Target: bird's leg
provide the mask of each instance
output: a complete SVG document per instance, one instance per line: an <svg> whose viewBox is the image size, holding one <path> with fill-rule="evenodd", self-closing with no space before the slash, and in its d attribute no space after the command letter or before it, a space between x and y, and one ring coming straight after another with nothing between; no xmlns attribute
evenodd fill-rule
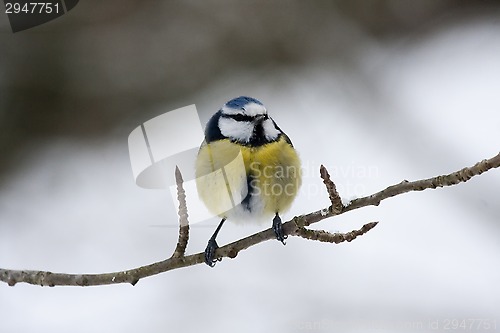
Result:
<svg viewBox="0 0 500 333"><path fill-rule="evenodd" d="M282 242L284 246L286 244L285 239L287 239L288 236L284 234L284 232L282 226L282 222L280 217L278 213L277 212L273 220L273 224L272 227L276 236L276 239L281 242Z"/></svg>
<svg viewBox="0 0 500 333"><path fill-rule="evenodd" d="M221 261L222 259L221 257L217 258L215 258L215 253L217 249L219 247L216 241L216 238L222 226L226 219L227 218L223 218L219 224L211 238L209 240L206 248L204 252L205 258L205 262L208 266L213 267L214 267L217 261Z"/></svg>

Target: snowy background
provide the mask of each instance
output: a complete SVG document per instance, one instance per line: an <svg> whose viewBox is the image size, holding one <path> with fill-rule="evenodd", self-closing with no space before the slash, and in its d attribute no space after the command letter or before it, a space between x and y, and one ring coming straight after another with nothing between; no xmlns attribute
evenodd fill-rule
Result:
<svg viewBox="0 0 500 333"><path fill-rule="evenodd" d="M36 269L70 273L97 273L129 269L170 257L177 241L176 209L167 191L141 189L134 184L127 147L127 135L142 122L173 109L195 103L204 123L225 101L243 94L262 100L277 123L290 136L301 157L304 169L303 189L285 219L328 206L328 197L318 176L320 163L326 165L344 199L368 195L404 179L415 180L451 172L497 154L500 149L500 8L493 2L460 6L453 2L380 1L378 7L361 1L329 3L291 1L288 6L259 2L231 7L227 1L211 6L194 3L161 5L148 1L149 10L126 0L120 8L88 1L54 22L12 35L6 15L0 15L0 114L2 146L0 185L0 268ZM290 238L285 246L271 240L240 253L235 260L225 259L213 269L200 265L145 278L135 286L121 285L82 288L0 284L0 317L2 332L227 332L374 332L435 332L464 319L483 319L497 326L468 331L500 332L500 265L500 170L493 170L466 183L447 188L406 194L313 225L329 231L351 231L370 221L381 221L376 228L352 242L335 245ZM187 253L202 252L217 223L217 218L192 227ZM221 245L262 230L261 226L226 224L218 238Z"/></svg>

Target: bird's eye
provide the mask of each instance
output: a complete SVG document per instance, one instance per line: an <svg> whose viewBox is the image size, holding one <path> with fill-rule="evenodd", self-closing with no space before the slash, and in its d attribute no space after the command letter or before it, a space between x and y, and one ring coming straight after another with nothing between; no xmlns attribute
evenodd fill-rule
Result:
<svg viewBox="0 0 500 333"><path fill-rule="evenodd" d="M252 116L240 114L233 114L235 115L230 115L230 119L231 118L237 121L253 121L254 119L254 117Z"/></svg>

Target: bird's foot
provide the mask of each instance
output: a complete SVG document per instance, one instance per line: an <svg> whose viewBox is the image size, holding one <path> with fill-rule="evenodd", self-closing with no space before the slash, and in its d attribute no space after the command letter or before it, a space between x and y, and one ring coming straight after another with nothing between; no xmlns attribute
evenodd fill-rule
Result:
<svg viewBox="0 0 500 333"><path fill-rule="evenodd" d="M207 246L204 252L205 259L205 263L210 267L214 267L217 261L221 261L222 259L221 257L215 258L215 253L216 251L219 247L214 237L213 237L209 239Z"/></svg>
<svg viewBox="0 0 500 333"><path fill-rule="evenodd" d="M277 213L273 220L273 224L272 227L276 236L276 239L281 242L282 242L284 246L286 244L285 240L286 240L288 236L284 234L283 228L282 227L282 223L281 219Z"/></svg>

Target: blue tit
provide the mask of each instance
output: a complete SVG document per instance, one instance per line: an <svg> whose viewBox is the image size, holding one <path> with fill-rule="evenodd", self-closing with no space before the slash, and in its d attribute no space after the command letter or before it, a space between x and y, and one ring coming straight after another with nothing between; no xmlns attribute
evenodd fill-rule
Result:
<svg viewBox="0 0 500 333"><path fill-rule="evenodd" d="M199 196L212 213L221 217L222 219L208 243L205 253L205 263L212 267L222 258L215 258L215 252L218 247L216 238L226 219L237 221L260 221L273 219L272 226L277 239L284 244L287 237L283 232L281 219L279 215L290 207L301 185L301 166L299 157L289 138L269 116L267 110L261 102L253 98L241 96L230 100L208 121L205 131L205 139L199 150L196 162L196 183Z"/></svg>

